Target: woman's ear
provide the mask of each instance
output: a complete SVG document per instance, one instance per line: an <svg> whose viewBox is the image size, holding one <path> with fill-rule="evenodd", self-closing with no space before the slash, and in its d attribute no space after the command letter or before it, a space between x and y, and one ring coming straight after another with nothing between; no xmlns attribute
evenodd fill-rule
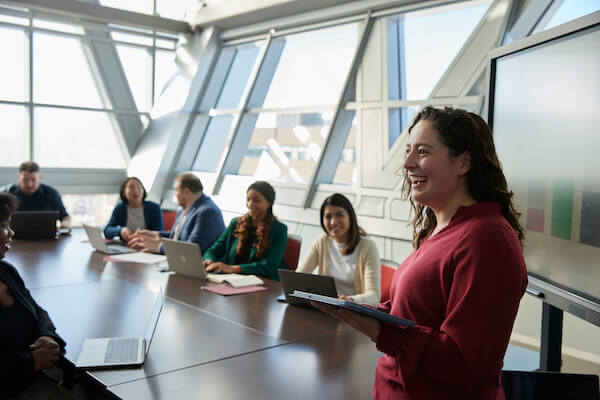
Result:
<svg viewBox="0 0 600 400"><path fill-rule="evenodd" d="M470 171L471 167L471 157L469 151L465 151L465 152L458 156L458 173L461 177L465 175Z"/></svg>

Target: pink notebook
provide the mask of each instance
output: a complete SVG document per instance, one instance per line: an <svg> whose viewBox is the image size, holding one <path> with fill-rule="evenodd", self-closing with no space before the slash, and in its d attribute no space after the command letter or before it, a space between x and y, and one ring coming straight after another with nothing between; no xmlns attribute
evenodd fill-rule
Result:
<svg viewBox="0 0 600 400"><path fill-rule="evenodd" d="M220 285L203 286L202 289L208 291L222 295L228 296L229 295L233 295L247 293L263 291L268 289L264 286L258 286L260 285L242 287L238 288L233 287L227 284L218 284Z"/></svg>

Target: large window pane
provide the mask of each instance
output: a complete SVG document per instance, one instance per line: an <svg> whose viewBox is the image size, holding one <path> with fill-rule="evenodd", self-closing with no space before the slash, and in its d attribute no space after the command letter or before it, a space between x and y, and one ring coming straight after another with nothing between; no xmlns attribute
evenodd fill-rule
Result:
<svg viewBox="0 0 600 400"><path fill-rule="evenodd" d="M0 99L16 101L28 101L28 86L29 76L27 42L26 34L24 30L0 27L0 58L3 60L0 63Z"/></svg>
<svg viewBox="0 0 600 400"><path fill-rule="evenodd" d="M285 38L285 46L272 82L264 103L264 108L298 107L308 105L335 105L339 98L341 90L357 46L358 36L358 24L350 24L331 28L290 35Z"/></svg>
<svg viewBox="0 0 600 400"><path fill-rule="evenodd" d="M583 16L600 10L600 0L564 0L561 5L544 29L549 29L556 26L581 17Z"/></svg>
<svg viewBox="0 0 600 400"><path fill-rule="evenodd" d="M259 44L244 46L237 49L223 88L219 97L216 108L235 108L239 106L242 95L247 86L249 77L257 58L260 48L257 46L262 45L262 42Z"/></svg>
<svg viewBox="0 0 600 400"><path fill-rule="evenodd" d="M356 186L358 182L358 173L357 164L358 160L357 149L357 137L356 116L353 121L343 150L333 179L333 184L338 184Z"/></svg>
<svg viewBox="0 0 600 400"><path fill-rule="evenodd" d="M115 132L108 114L104 112L72 110L40 107L36 107L34 111L34 159L43 166L56 167L85 168L125 168L126 166L121 149L117 141Z"/></svg>
<svg viewBox="0 0 600 400"><path fill-rule="evenodd" d="M94 225L103 225L107 223L111 215L115 205L119 199L119 194L63 194L62 197L63 202L72 219L72 226L77 227L82 226L82 223Z"/></svg>
<svg viewBox="0 0 600 400"><path fill-rule="evenodd" d="M0 104L0 119L1 123L0 136L0 149L2 149L0 160L0 166L16 166L29 158L27 147L29 132L29 120L27 110L24 106L20 106Z"/></svg>
<svg viewBox="0 0 600 400"><path fill-rule="evenodd" d="M240 175L252 175L264 179L284 180L305 183L309 181L322 151L332 118L333 112L326 113L286 114L264 113L259 115L245 156L239 171Z"/></svg>
<svg viewBox="0 0 600 400"><path fill-rule="evenodd" d="M468 6L462 5L436 8L429 10L414 12L388 18L388 96L390 100L401 99L418 100L427 98L445 71L466 41L487 10L490 5L477 2Z"/></svg>
<svg viewBox="0 0 600 400"><path fill-rule="evenodd" d="M150 110L151 104L152 61L152 56L148 50L141 48L121 45L117 45L116 48L125 72L129 86L135 101L138 110L146 112Z"/></svg>
<svg viewBox="0 0 600 400"><path fill-rule="evenodd" d="M156 72L155 70L154 102L156 103L170 81L174 79L176 74L177 74L178 68L175 62L175 52L157 50L155 53L155 64Z"/></svg>
<svg viewBox="0 0 600 400"><path fill-rule="evenodd" d="M103 108L104 106L79 39L40 33L34 33L34 40L34 102L43 103Z"/></svg>
<svg viewBox="0 0 600 400"><path fill-rule="evenodd" d="M230 115L212 117L210 121L192 169L198 171L202 171L215 172L222 161L224 155L229 146L230 141L232 134L233 122L236 120ZM202 119L207 117L198 117L196 123L192 126L191 135L202 134L196 131L196 125L202 125Z"/></svg>

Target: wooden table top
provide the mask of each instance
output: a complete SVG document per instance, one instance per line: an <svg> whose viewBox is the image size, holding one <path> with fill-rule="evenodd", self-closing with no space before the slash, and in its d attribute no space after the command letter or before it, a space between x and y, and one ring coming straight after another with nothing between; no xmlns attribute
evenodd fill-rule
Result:
<svg viewBox="0 0 600 400"><path fill-rule="evenodd" d="M265 279L266 291L233 296L221 296L201 289L207 282L193 278L159 271L155 265L107 261L104 254L93 251L82 230L76 229L72 235L46 241L15 241L5 260L17 268L38 303L48 311L59 332L68 342L66 358L75 362L85 338L94 337L143 336L151 314L155 293L163 286L165 303L146 361L142 367L90 372L94 377L106 385L111 392L123 398L181 398L217 396L221 398L370 398L376 360L380 355L370 340L315 309L290 306L275 300L282 292L280 283Z"/></svg>

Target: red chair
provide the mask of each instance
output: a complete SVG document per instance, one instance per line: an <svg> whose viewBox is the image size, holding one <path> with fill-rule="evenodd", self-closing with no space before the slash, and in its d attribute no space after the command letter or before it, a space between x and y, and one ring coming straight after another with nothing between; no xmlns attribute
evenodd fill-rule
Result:
<svg viewBox="0 0 600 400"><path fill-rule="evenodd" d="M163 228L163 230L167 231L172 229L173 226L176 218L177 213L174 211L166 210L162 210Z"/></svg>
<svg viewBox="0 0 600 400"><path fill-rule="evenodd" d="M389 292L393 276L399 266L396 262L389 260L382 259L380 285L381 283L381 297L380 302L384 302L389 300L390 296Z"/></svg>
<svg viewBox="0 0 600 400"><path fill-rule="evenodd" d="M300 254L300 250L302 239L299 235L289 234L288 235L286 246L283 257L283 259L288 268L292 270L296 270L298 266L299 258Z"/></svg>

